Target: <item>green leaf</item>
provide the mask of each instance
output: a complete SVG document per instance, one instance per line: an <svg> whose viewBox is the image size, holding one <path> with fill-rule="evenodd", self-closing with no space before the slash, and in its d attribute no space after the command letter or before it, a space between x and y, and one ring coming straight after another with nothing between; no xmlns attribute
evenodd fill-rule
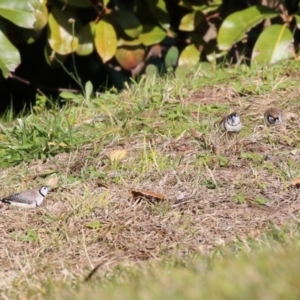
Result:
<svg viewBox="0 0 300 300"><path fill-rule="evenodd" d="M178 66L189 65L187 66L192 66L196 65L199 61L200 57L200 52L198 48L195 44L189 44L181 53L178 62Z"/></svg>
<svg viewBox="0 0 300 300"><path fill-rule="evenodd" d="M34 242L38 240L38 234L36 229L32 227L29 227L25 233L18 233L14 232L10 234L10 236L12 239L21 241L26 242Z"/></svg>
<svg viewBox="0 0 300 300"><path fill-rule="evenodd" d="M91 54L94 50L94 36L96 25L94 22L91 22L82 27L77 36L78 36L79 42L76 52L77 54L82 56Z"/></svg>
<svg viewBox="0 0 300 300"><path fill-rule="evenodd" d="M40 36L42 32L42 30L46 25L48 21L48 9L46 4L46 0L38 0L40 1L36 1L32 2L32 3L34 10L34 14L36 18L36 22L34 24L34 28L32 29L23 28L16 26L13 30L14 34L15 35L13 36L18 38L18 42L26 42L30 44L36 41Z"/></svg>
<svg viewBox="0 0 300 300"><path fill-rule="evenodd" d="M118 47L123 46L139 46L143 44L141 42L140 39L129 40L125 40L121 38L118 41Z"/></svg>
<svg viewBox="0 0 300 300"><path fill-rule="evenodd" d="M251 63L260 64L272 64L284 59L288 59L294 55L293 36L290 30L284 25L275 24L265 29L260 35L254 47L252 55Z"/></svg>
<svg viewBox="0 0 300 300"><path fill-rule="evenodd" d="M177 64L178 59L179 55L179 51L177 47L173 46L168 50L168 51L165 57L165 65L167 69L175 67Z"/></svg>
<svg viewBox="0 0 300 300"><path fill-rule="evenodd" d="M117 38L115 30L113 26L109 23L103 19L101 19L96 26L95 33L95 46L97 51L103 62L104 63L105 63L115 56L115 55L117 48Z"/></svg>
<svg viewBox="0 0 300 300"><path fill-rule="evenodd" d="M71 92L61 92L59 95L60 97L66 101L72 102L78 104L82 103L83 99L82 95L77 95Z"/></svg>
<svg viewBox="0 0 300 300"><path fill-rule="evenodd" d="M240 191L234 196L233 197L233 202L238 203L246 203L246 198L243 192L241 191Z"/></svg>
<svg viewBox="0 0 300 300"><path fill-rule="evenodd" d="M187 1L183 0L178 3L178 5L195 11L200 11L204 14L206 14L215 10L217 10L222 3L222 0L213 1L209 1L209 5L194 5Z"/></svg>
<svg viewBox="0 0 300 300"><path fill-rule="evenodd" d="M181 77L182 78L186 77L191 71L190 67L186 65L181 65L183 66L177 66L175 72L176 76L179 78Z"/></svg>
<svg viewBox="0 0 300 300"><path fill-rule="evenodd" d="M34 12L34 8L35 0L8 0L10 1L4 0L0 0L0 15L4 18L21 27L26 28L34 28L34 24L36 21L35 13Z"/></svg>
<svg viewBox="0 0 300 300"><path fill-rule="evenodd" d="M147 66L145 70L145 74L148 76L152 76L160 74L159 73L157 66L154 65L154 64L151 64L147 65Z"/></svg>
<svg viewBox="0 0 300 300"><path fill-rule="evenodd" d="M42 0L38 1L32 1L32 4L34 8L34 14L36 18L36 21L34 25L34 30L37 31L41 31L46 25L48 21L48 16L47 1L45 0Z"/></svg>
<svg viewBox="0 0 300 300"><path fill-rule="evenodd" d="M92 81L87 81L85 85L85 96L87 101L91 100L90 99L90 97L93 91L93 86L91 82Z"/></svg>
<svg viewBox="0 0 300 300"><path fill-rule="evenodd" d="M14 71L18 66L21 62L21 58L18 50L9 40L6 36L5 33L5 28L2 22L2 20L0 20L0 68L4 77L6 78L8 77L9 71Z"/></svg>
<svg viewBox="0 0 300 300"><path fill-rule="evenodd" d="M151 0L147 0L148 5L153 15L164 28L167 29L170 27L170 20L169 13L168 13L165 0L157 0L155 1Z"/></svg>
<svg viewBox="0 0 300 300"><path fill-rule="evenodd" d="M184 31L193 31L200 23L204 18L204 15L199 11L194 11L192 12L187 14L182 17L179 27L179 30Z"/></svg>
<svg viewBox="0 0 300 300"><path fill-rule="evenodd" d="M75 94L71 92L61 92L59 96L64 99L72 99L76 98L74 99L78 98L78 95Z"/></svg>
<svg viewBox="0 0 300 300"><path fill-rule="evenodd" d="M48 41L52 49L59 54L64 55L69 54L73 52L77 49L78 45L78 38L75 36L77 32L73 32L72 26L74 25L69 22L70 19L74 19L76 24L81 23L72 9L66 9L63 11L59 10L57 7L53 7L49 15L48 28Z"/></svg>
<svg viewBox="0 0 300 300"><path fill-rule="evenodd" d="M125 69L129 71L135 68L139 63L143 61L145 54L145 49L142 47L126 46L122 46L117 49L116 54L116 58L120 65Z"/></svg>
<svg viewBox="0 0 300 300"><path fill-rule="evenodd" d="M259 196L255 196L255 201L259 204L263 204L267 203L267 200L264 198Z"/></svg>
<svg viewBox="0 0 300 300"><path fill-rule="evenodd" d="M86 227L90 229L97 229L101 228L101 224L100 221L96 220L94 221L93 221L89 223L85 224Z"/></svg>
<svg viewBox="0 0 300 300"><path fill-rule="evenodd" d="M141 32L142 32L143 28L139 20L131 13L124 11L114 11L109 15L112 19L114 24L116 23L127 36L131 38L135 38L138 37Z"/></svg>
<svg viewBox="0 0 300 300"><path fill-rule="evenodd" d="M279 15L272 9L266 6L256 5L249 8L234 13L228 16L223 22L219 30L217 38L218 46L220 50L228 50L236 43L244 38L245 38L247 32L253 27L258 24L263 20L267 18L273 18Z"/></svg>
<svg viewBox="0 0 300 300"><path fill-rule="evenodd" d="M164 40L167 35L166 31L165 31L161 28L157 26L148 25L144 25L143 28L143 32L140 34L139 39L143 44L144 46L148 46L159 43L163 40Z"/></svg>
<svg viewBox="0 0 300 300"><path fill-rule="evenodd" d="M189 2L184 0L180 1L179 1L178 5L182 7L184 7L188 9L195 10L195 6Z"/></svg>

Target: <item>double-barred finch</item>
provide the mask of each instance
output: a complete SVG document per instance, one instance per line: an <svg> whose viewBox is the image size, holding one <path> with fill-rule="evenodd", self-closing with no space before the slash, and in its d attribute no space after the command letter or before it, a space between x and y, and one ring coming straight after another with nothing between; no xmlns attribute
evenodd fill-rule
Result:
<svg viewBox="0 0 300 300"><path fill-rule="evenodd" d="M11 195L0 200L3 203L18 207L27 208L35 208L41 205L46 196L49 191L49 189L47 186L43 186L38 188L26 190L22 192Z"/></svg>
<svg viewBox="0 0 300 300"><path fill-rule="evenodd" d="M222 129L228 132L237 133L242 129L242 125L240 117L236 112L234 112L227 116L226 116L221 120L220 125Z"/></svg>
<svg viewBox="0 0 300 300"><path fill-rule="evenodd" d="M281 111L276 108L270 108L264 113L264 117L265 123L269 126L277 125L282 123L283 120Z"/></svg>

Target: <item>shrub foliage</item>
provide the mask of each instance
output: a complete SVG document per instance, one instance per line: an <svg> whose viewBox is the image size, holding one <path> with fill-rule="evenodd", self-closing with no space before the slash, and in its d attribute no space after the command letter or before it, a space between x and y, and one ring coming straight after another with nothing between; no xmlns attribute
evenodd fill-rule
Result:
<svg viewBox="0 0 300 300"><path fill-rule="evenodd" d="M43 36L44 59L52 68L60 67L69 55L87 57L93 55L94 65L103 65L111 69L110 76L117 76L121 73L134 78L142 74L173 71L178 75L186 75L193 67L206 62L220 62L257 64L261 65L274 63L294 56L299 42L298 38L300 25L299 1L240 1L212 0L208 1L194 0L134 0L128 1L106 0L101 1L95 0L0 0L0 68L5 79L22 63L19 46L22 43L34 44Z"/></svg>

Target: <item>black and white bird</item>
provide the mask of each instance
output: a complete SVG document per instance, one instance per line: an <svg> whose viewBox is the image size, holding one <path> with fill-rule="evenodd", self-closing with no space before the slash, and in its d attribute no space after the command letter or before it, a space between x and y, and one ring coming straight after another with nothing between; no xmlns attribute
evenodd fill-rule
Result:
<svg viewBox="0 0 300 300"><path fill-rule="evenodd" d="M236 112L234 112L226 116L222 119L220 123L220 127L224 130L228 132L237 133L242 129L242 125L240 117Z"/></svg>
<svg viewBox="0 0 300 300"><path fill-rule="evenodd" d="M19 193L13 194L2 199L0 201L6 204L13 206L25 208L35 208L41 205L50 189L46 186L42 186L34 189L25 190L25 191Z"/></svg>
<svg viewBox="0 0 300 300"><path fill-rule="evenodd" d="M281 111L276 108L269 108L264 114L264 118L266 125L271 126L281 124L283 120Z"/></svg>

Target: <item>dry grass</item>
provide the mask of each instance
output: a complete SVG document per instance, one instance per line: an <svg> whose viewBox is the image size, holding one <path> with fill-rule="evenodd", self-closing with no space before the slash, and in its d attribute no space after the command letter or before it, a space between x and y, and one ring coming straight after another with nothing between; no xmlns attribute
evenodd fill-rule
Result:
<svg viewBox="0 0 300 300"><path fill-rule="evenodd" d="M194 253L210 253L219 246L240 237L257 237L273 224L278 225L289 222L298 222L297 215L300 208L300 198L298 189L290 187L289 181L300 176L299 159L299 117L297 100L300 90L277 90L258 96L241 96L226 84L189 91L186 97L170 99L170 105L175 101L185 109L191 103L200 105L197 113L185 114L185 119L190 126L181 130L180 121L164 121L164 115L153 118L148 112L144 121L133 120L129 127L142 126L140 130L120 136L100 147L101 138L81 147L75 152L58 154L54 157L0 170L0 193L5 195L44 183L54 186L44 205L36 210L24 210L1 207L0 264L0 288L5 290L21 281L31 284L52 276L59 280L76 276L83 278L98 264L108 270L118 263L128 261L158 260L166 256L184 257ZM241 111L245 128L240 135L229 137L223 135L213 124L224 112ZM281 108L286 116L284 125L274 128L266 128L263 123L263 111L270 106ZM163 194L166 199L133 198L131 190L147 190ZM131 112L135 105L129 99L132 95L125 91L119 98ZM156 130L145 131L145 122L150 122ZM222 109L205 110L205 105L211 108L222 103ZM113 159L116 153L125 157Z"/></svg>

